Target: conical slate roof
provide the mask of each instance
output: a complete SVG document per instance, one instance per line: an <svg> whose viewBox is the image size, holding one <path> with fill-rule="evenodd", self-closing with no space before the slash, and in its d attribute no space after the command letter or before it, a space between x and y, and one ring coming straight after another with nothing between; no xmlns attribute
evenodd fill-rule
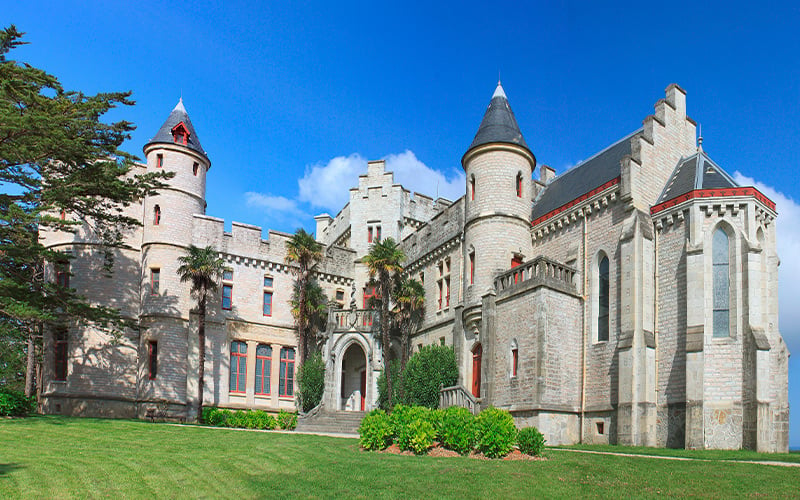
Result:
<svg viewBox="0 0 800 500"><path fill-rule="evenodd" d="M188 140L186 146L198 153L208 160L208 158L200 143L199 138L192 124L181 98L157 133L145 146L156 143L163 143L174 144L175 142L172 131L175 126L182 122L189 134Z"/></svg>
<svg viewBox="0 0 800 500"><path fill-rule="evenodd" d="M478 130L469 148L470 150L481 145L491 143L507 143L516 144L529 150L528 146L522 135L517 122L508 102L506 95L499 81L498 84Z"/></svg>

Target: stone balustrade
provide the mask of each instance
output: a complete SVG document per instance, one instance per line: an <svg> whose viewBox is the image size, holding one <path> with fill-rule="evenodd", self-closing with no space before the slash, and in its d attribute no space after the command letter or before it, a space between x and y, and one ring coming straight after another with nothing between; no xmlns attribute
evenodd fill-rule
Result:
<svg viewBox="0 0 800 500"><path fill-rule="evenodd" d="M576 293L574 278L577 271L572 267L540 255L534 259L502 273L496 277L494 283L496 292L500 295L505 295L524 286L531 286L531 283L549 286L558 290L570 293Z"/></svg>
<svg viewBox="0 0 800 500"><path fill-rule="evenodd" d="M371 309L336 309L331 311L333 327L333 332L342 332L354 330L362 332L372 332L377 331L380 327L380 311Z"/></svg>
<svg viewBox="0 0 800 500"><path fill-rule="evenodd" d="M475 397L462 386L456 385L457 386L445 387L440 387L439 396L439 408L444 409L453 406L460 406L468 409L471 413L476 414L479 412L479 406Z"/></svg>

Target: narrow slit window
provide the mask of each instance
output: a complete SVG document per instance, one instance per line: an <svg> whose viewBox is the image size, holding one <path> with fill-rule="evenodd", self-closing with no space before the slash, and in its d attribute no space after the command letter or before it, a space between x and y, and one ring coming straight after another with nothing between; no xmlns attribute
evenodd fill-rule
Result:
<svg viewBox="0 0 800 500"><path fill-rule="evenodd" d="M598 334L597 341L608 341L609 337L609 299L610 295L609 266L609 257L603 256L598 267L598 280L599 284L598 305L597 328Z"/></svg>
<svg viewBox="0 0 800 500"><path fill-rule="evenodd" d="M522 174L518 172L516 179L515 186L516 184L516 193L517 197L522 197L522 189L523 181Z"/></svg>
<svg viewBox="0 0 800 500"><path fill-rule="evenodd" d="M161 210L159 205L155 205L153 213L153 224L156 225L160 225L161 217Z"/></svg>
<svg viewBox="0 0 800 500"><path fill-rule="evenodd" d="M221 306L223 310L232 310L232 285L226 284L222 288L222 302Z"/></svg>
<svg viewBox="0 0 800 500"><path fill-rule="evenodd" d="M159 295L160 279L160 269L151 269L151 277L150 281L151 295Z"/></svg>
<svg viewBox="0 0 800 500"><path fill-rule="evenodd" d="M58 328L54 335L54 380L59 381L66 381L68 368L68 331L64 328Z"/></svg>
<svg viewBox="0 0 800 500"><path fill-rule="evenodd" d="M163 154L157 154L156 163L156 167L159 168L163 168Z"/></svg>
<svg viewBox="0 0 800 500"><path fill-rule="evenodd" d="M158 366L158 345L157 341L148 341L148 374L149 380L155 380L157 376Z"/></svg>
<svg viewBox="0 0 800 500"><path fill-rule="evenodd" d="M263 295L263 316L272 316L272 292L265 291Z"/></svg>

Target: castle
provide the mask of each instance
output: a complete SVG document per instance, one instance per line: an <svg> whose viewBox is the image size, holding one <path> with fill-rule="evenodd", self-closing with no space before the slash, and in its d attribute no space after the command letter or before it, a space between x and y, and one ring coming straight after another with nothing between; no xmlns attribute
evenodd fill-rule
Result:
<svg viewBox="0 0 800 500"><path fill-rule="evenodd" d="M491 405L510 410L519 425L536 425L551 444L582 442L696 448L748 448L772 452L788 450L788 352L778 328L775 204L755 188L739 186L696 141L696 124L686 114L686 92L673 83L640 128L563 174L541 165L524 139L502 86L498 84L472 143L462 157L467 194L454 202L413 193L396 184L382 161L373 161L350 192L350 202L335 216L316 216L316 236L325 248L316 276L331 302L322 348L327 367L323 407L332 410L369 410L377 405L377 378L384 363L381 348L367 300L375 294L362 259L372 243L388 236L400 241L407 258L404 271L424 284L427 309L412 342L414 351L427 344L451 344L459 364L459 385L441 390L442 404L460 404L476 410ZM206 215L206 175L211 163L181 101L143 151L147 162L136 167L141 172L174 171L168 187L125 209L143 225L125 236L130 249L116 249L113 277L105 276L89 225L75 233L41 233L44 245L73 254L70 271L50 269L50 278L64 281L95 302L116 307L141 326L118 339L84 325L47 331L42 402L48 413L142 417L155 409L191 417L198 381L197 318L188 285L179 281L177 260L190 245L215 247L227 266L208 313L204 404L231 408L294 409L294 370L298 360L293 318L288 303L294 278L285 259L288 234L272 231L262 240L262 228L234 222L226 233L223 220Z"/></svg>

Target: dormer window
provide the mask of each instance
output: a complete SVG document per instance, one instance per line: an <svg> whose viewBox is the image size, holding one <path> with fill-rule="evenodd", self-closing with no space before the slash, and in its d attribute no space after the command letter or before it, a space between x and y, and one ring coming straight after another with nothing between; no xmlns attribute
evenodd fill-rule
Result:
<svg viewBox="0 0 800 500"><path fill-rule="evenodd" d="M175 144L187 145L188 141L189 133L186 127L183 122L179 122L176 126L172 128L172 133L174 140Z"/></svg>

